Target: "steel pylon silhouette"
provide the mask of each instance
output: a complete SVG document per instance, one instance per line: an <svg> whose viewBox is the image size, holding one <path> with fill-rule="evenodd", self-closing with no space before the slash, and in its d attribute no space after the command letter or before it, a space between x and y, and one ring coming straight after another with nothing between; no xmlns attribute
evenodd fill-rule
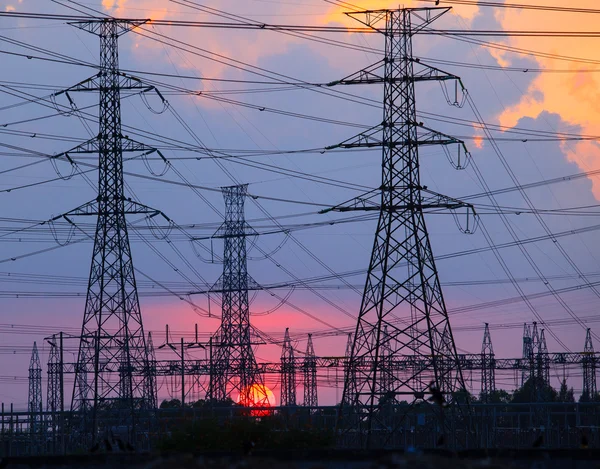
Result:
<svg viewBox="0 0 600 469"><path fill-rule="evenodd" d="M485 326L481 352L482 358L481 393L481 399L488 404L490 395L495 392L495 359L491 337L489 329L489 324L485 322Z"/></svg>
<svg viewBox="0 0 600 469"><path fill-rule="evenodd" d="M588 327L586 334L584 350L583 371L583 387L581 401L598 401L596 377L596 357L595 357L593 344L591 336L591 331Z"/></svg>
<svg viewBox="0 0 600 469"><path fill-rule="evenodd" d="M382 404L406 400L410 402L423 398L432 382L452 402L451 394L465 387L425 221L424 213L429 209L472 210L472 206L455 199L428 190L421 183L418 147L425 145L456 145L460 149L465 149L462 141L428 128L417 121L414 84L423 81L459 80L455 76L425 65L413 57L411 37L450 9L446 8L418 8L347 13L352 17L385 35L385 60L329 85L381 83L384 89L383 123L357 136L329 148L382 147L382 181L378 189L326 211L374 210L379 212L379 219L353 343L342 403L342 423L348 430L345 434L358 436L361 446L386 446L395 429L381 408ZM425 367L415 366L410 372L394 374L389 370L389 362L402 355L412 355L416 358L428 358L430 364ZM377 442L370 438L376 432Z"/></svg>
<svg viewBox="0 0 600 469"><path fill-rule="evenodd" d="M71 161L71 156L78 154L97 154L99 158L98 167L98 192L96 198L61 216L71 223L74 216L96 216L97 220L93 251L71 404L71 409L83 416L80 434L85 445L90 437L93 442L98 436L98 411L111 410L119 418L115 425L127 427L132 438L138 411L152 406L148 353L142 320L125 214L141 214L149 218L163 213L127 198L124 191L123 152L153 153L158 151L122 135L121 122L121 92L142 93L155 89L119 70L118 40L121 35L142 24L148 20L121 20L105 18L71 24L100 38L100 61L98 74L54 95L66 94L74 107L69 92L97 92L99 96L99 131L96 137L60 155Z"/></svg>
<svg viewBox="0 0 600 469"><path fill-rule="evenodd" d="M318 406L317 379L317 362L312 339L312 334L308 334L307 346L303 364L303 375L304 397L304 406L310 407L314 407Z"/></svg>
<svg viewBox="0 0 600 469"><path fill-rule="evenodd" d="M289 334L289 328L286 328L283 342L281 360L281 394L280 405L283 407L296 405L296 367L294 350L291 341Z"/></svg>
<svg viewBox="0 0 600 469"><path fill-rule="evenodd" d="M53 452L57 452L58 448L59 436L63 434L62 424L64 408L63 372L62 368L63 364L62 355L62 331L61 333L52 335L47 341L50 346L50 351L47 366L47 403L46 408L48 415L48 426L52 440L52 444Z"/></svg>
<svg viewBox="0 0 600 469"><path fill-rule="evenodd" d="M157 388L156 371L156 355L151 332L148 332L147 341L147 347L148 371L148 376L145 382L147 387L145 395L148 397L148 407L155 410L158 406Z"/></svg>
<svg viewBox="0 0 600 469"><path fill-rule="evenodd" d="M213 357L212 361L214 369L210 376L209 395L216 400L223 400L237 392L239 396L238 401L247 405L260 405L269 404L262 374L259 371L254 355L252 345L257 343L258 334L250 325L250 310L248 288L256 288L256 283L247 272L247 253L246 238L256 234L245 221L244 206L247 193L247 185L222 187L225 204L225 221L214 236L224 238L223 274L211 290L222 294L222 310L221 325L215 334L212 341Z"/></svg>
<svg viewBox="0 0 600 469"><path fill-rule="evenodd" d="M28 410L30 417L29 429L31 433L38 433L41 429L42 395L42 370L36 342L34 342L29 366L28 373L29 390L28 393Z"/></svg>
<svg viewBox="0 0 600 469"><path fill-rule="evenodd" d="M523 340L522 349L522 357L526 362L531 364L531 366L523 368L521 376L521 386L523 386L531 376L534 352L533 351L533 341L530 326L524 323L523 333L522 342Z"/></svg>

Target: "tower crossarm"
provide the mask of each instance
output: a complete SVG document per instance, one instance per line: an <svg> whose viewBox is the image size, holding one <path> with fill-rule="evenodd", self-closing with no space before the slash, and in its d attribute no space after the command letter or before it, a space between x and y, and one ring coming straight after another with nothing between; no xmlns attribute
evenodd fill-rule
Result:
<svg viewBox="0 0 600 469"><path fill-rule="evenodd" d="M326 85L330 87L340 85L378 84L385 83L398 83L406 81L414 82L431 81L439 81L456 80L462 89L464 89L460 77L449 73L437 68L421 62L419 58L408 58L414 65L414 73L411 75L392 77L385 77L385 58L342 79L333 81Z"/></svg>

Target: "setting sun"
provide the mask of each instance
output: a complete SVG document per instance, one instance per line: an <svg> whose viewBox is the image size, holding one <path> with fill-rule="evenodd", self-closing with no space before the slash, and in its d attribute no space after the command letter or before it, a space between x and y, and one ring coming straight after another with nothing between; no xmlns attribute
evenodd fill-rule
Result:
<svg viewBox="0 0 600 469"><path fill-rule="evenodd" d="M272 391L264 385L258 384L254 384L241 392L240 393L237 400L237 403L247 407L272 407L276 405L275 397Z"/></svg>

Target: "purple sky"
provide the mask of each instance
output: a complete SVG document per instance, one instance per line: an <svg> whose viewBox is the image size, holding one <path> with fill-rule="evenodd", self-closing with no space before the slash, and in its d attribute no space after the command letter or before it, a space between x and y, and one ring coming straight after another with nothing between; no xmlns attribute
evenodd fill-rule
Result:
<svg viewBox="0 0 600 469"><path fill-rule="evenodd" d="M381 121L381 88L377 86L340 87L358 98L307 88L234 82L252 80L273 82L282 76L311 83L329 83L381 59L382 38L377 35L340 34L325 36L353 47L340 47L269 31L202 30L149 25L142 32L125 34L120 43L120 67L155 81L171 105L163 114L152 113L138 95L123 100L123 123L148 133L135 138L156 146L155 135L215 149L264 152L320 148L340 142ZM82 176L42 183L58 177L50 161L11 171L6 170L42 160L5 146L0 152L0 400L24 408L27 398L27 364L34 339L39 345L44 368L48 350L42 338L60 330L76 333L81 326L92 245L88 240L24 258L20 256L57 245L48 227L13 232L65 212L95 197L92 189ZM238 181L250 184L245 216L258 232L274 230L261 208L287 226L341 220L355 215L317 213L322 207L340 203L379 185L381 153L374 151L283 154L220 160L227 173L210 159L192 152L164 150L174 167L157 180L140 159L126 163L127 192L146 204L159 209L196 236L209 238L222 221L223 201L218 188ZM11 55L5 52L49 58L49 51L96 64L98 60L98 38L59 22L0 18L0 143L50 154L67 150L91 136L76 115L58 115L51 105L23 104L25 98L45 96L83 80L95 72L91 68ZM491 250L463 256L443 256L489 246L482 228L472 235L460 234L451 215L430 215L427 223L459 351L479 352L484 322L490 322L496 355L515 358L521 355L522 323L535 317L523 300L495 307L486 303L519 296ZM174 340L198 326L204 340L218 327L218 318L208 316L206 295L178 298L151 284L151 278L180 293L206 288L218 279L222 264L207 262L211 248L219 256L223 245L218 241L200 240L195 248L175 229L167 242L154 239L142 220L130 234L146 331L153 331L156 346L164 341L164 325L170 323ZM373 218L365 221L320 226L294 232L293 238L280 234L260 236L250 251L249 272L261 285L290 281L287 271L302 279L358 270L358 275L345 277L357 291L346 288L319 290L328 300L356 317L376 226ZM544 321L550 351L564 351L549 330L572 351L582 351L586 329L570 315L579 317L596 333L597 294L587 287L559 295L571 311L567 311L553 296L517 246L499 250L504 262L527 295L541 294L531 302ZM449 107L438 84L423 84L416 94L420 118L426 125L465 140L490 190L514 187L513 180L488 141L481 142L472 109ZM526 244L524 249L556 290L585 284L571 264L597 282L600 251L594 231ZM541 74L467 68L449 64L438 66L460 77L485 121L494 125L531 94L532 84ZM569 141L507 141L514 133L494 132L501 154L520 185L579 173L585 167L568 156L577 150ZM596 199L588 177L526 190L548 230L555 233L597 225ZM312 331L317 355L343 355L346 337L325 335L330 327L293 308L264 293L253 296L252 322L279 341L288 326L298 350L305 350L307 333ZM315 24L346 21L330 4L317 0L288 2L248 1L242 10L235 0L213 1L212 6L263 22ZM504 60L524 69L539 66L535 59L524 55L491 53L489 48L440 37L418 36L413 47L417 57L472 64L497 65ZM461 199L483 191L473 166L455 172L440 147L421 150L422 182L435 191ZM106 12L128 16L217 21L220 19L167 1L128 1ZM545 229L516 190L497 196L498 203L507 209L508 224L521 240L545 235ZM299 288L290 295L289 303L340 329L353 328L355 322L312 292ZM525 114L510 125L547 132L581 133L585 124L550 111L531 117ZM436 27L488 29L504 26L491 10L446 15ZM513 240L487 197L474 198L487 232L496 245ZM57 4L21 0L6 6L21 11L73 13ZM261 359L278 360L279 346L260 346L255 354ZM320 389L320 403L333 405L342 390ZM72 93L80 109L95 104L97 96ZM279 110L324 118L338 124L293 117L269 110ZM160 84L202 91L197 97L168 91ZM566 372L576 390L581 388L580 369ZM514 390L513 375L500 375L497 384ZM139 71L189 76L189 79L143 75ZM193 190L167 181L184 182L180 177L205 189ZM57 298L33 298L34 292L52 292ZM153 110L160 109L160 101L151 95L148 103ZM60 162L56 165L62 175L69 173L69 165ZM161 161L148 161L153 172L161 171ZM168 263L149 248L144 239L157 247ZM567 215L564 208L591 206ZM94 225L87 220L82 229L92 234ZM94 160L80 158L82 171ZM57 236L63 241L68 237L60 225ZM336 279L318 285L343 285ZM64 95L56 99L61 106L68 103ZM103 9L97 0L85 4ZM256 259L275 250L270 259ZM243 107L222 99L248 103ZM591 159L585 170L596 170ZM25 49L23 43L45 50ZM165 383L160 396L169 395ZM555 385L562 374L551 377Z"/></svg>

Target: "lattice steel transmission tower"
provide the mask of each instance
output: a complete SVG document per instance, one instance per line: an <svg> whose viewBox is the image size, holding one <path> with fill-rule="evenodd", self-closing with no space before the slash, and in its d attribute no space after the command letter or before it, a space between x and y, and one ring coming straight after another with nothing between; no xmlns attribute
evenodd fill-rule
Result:
<svg viewBox="0 0 600 469"><path fill-rule="evenodd" d="M64 416L64 377L63 370L62 341L63 333L58 334L54 334L47 341L50 346L50 351L47 366L47 375L48 379L47 390L47 404L46 409L49 414L48 425L52 440L54 454L58 454L58 442L64 440L63 426L62 424Z"/></svg>
<svg viewBox="0 0 600 469"><path fill-rule="evenodd" d="M586 333L583 364L583 378L582 401L595 401L598 399L596 378L596 360L591 335L591 330L588 328Z"/></svg>
<svg viewBox="0 0 600 469"><path fill-rule="evenodd" d="M282 407L291 406L296 406L296 389L295 358L294 351L289 334L289 328L286 328L283 342L281 360L281 398L280 403Z"/></svg>
<svg viewBox="0 0 600 469"><path fill-rule="evenodd" d="M533 345L531 331L530 327L525 323L524 324L522 342L522 357L526 364L529 364L529 366L523 368L521 375L521 387L525 384L532 375L531 371L533 360Z"/></svg>
<svg viewBox="0 0 600 469"><path fill-rule="evenodd" d="M36 342L34 342L29 367L29 373L28 380L29 384L28 399L29 427L31 433L36 434L41 430L42 394L42 370Z"/></svg>
<svg viewBox="0 0 600 469"><path fill-rule="evenodd" d="M545 333L544 329L541 329L539 339L537 353L537 374L539 381L545 385L550 385L550 360L547 346L545 337Z"/></svg>
<svg viewBox="0 0 600 469"><path fill-rule="evenodd" d="M393 397L394 381L393 356L390 337L387 325L384 325L381 343L381 373L380 377L382 390L382 394L386 400L390 397Z"/></svg>
<svg viewBox="0 0 600 469"><path fill-rule="evenodd" d="M99 74L55 95L66 94L70 92L97 92L99 96L99 131L96 137L60 155L69 159L76 154L99 154L98 193L95 199L61 216L71 223L72 216L96 216L97 220L93 252L72 397L71 409L82 416L80 433L84 445L95 441L99 434L98 412L109 411L118 419L106 424L129 428L129 438L133 439L138 411L152 407L153 398L149 393L148 351L143 327L126 221L126 214L144 215L148 218L164 214L134 201L124 195L123 152L136 152L146 155L158 150L123 136L121 125L121 93L143 93L156 89L119 70L118 40L120 36L148 21L105 18L73 23L76 27L98 36L100 40L100 55Z"/></svg>
<svg viewBox="0 0 600 469"><path fill-rule="evenodd" d="M446 8L416 8L347 13L352 17L385 36L385 60L329 85L381 83L384 89L383 123L357 136L329 148L382 147L382 182L378 189L326 211L374 210L379 212L379 219L356 329L342 403L342 419L348 436L358 436L360 446L386 446L397 427L390 427L383 412L378 411L383 399L397 401L399 397L410 402L421 399L427 394L431 382L452 402L452 393L465 388L461 370L425 222L425 211L443 209L472 211L472 206L429 190L421 184L418 148L424 145L457 145L460 153L464 148L464 142L424 126L417 120L414 83L451 80L459 81L458 77L423 64L413 57L412 37L450 9ZM394 377L391 390L386 388L383 333L387 325L392 358L404 355L414 355L416 364L422 358L430 358L430 366L416 367L410 372ZM373 432L377 432L377 441L370 441Z"/></svg>
<svg viewBox="0 0 600 469"><path fill-rule="evenodd" d="M258 368L252 347L254 337L259 336L251 326L248 291L249 287L255 288L256 283L247 272L247 254L246 237L256 234L245 221L244 207L247 190L247 184L222 188L225 205L225 221L213 237L222 237L224 241L223 274L211 291L222 293L222 311L221 326L214 335L212 345L214 351L212 360L214 368L210 378L209 393L213 399L224 400L236 390L239 394L239 402L259 406L269 402L264 386L263 377Z"/></svg>
<svg viewBox="0 0 600 469"><path fill-rule="evenodd" d="M485 322L485 326L481 352L482 356L481 394L482 400L488 404L490 395L495 392L495 359L491 337L489 329L489 324Z"/></svg>
<svg viewBox="0 0 600 469"><path fill-rule="evenodd" d="M148 332L146 345L148 350L147 354L148 360L148 379L145 381L148 388L145 393L148 397L148 406L150 409L154 409L158 408L157 384L156 375L156 356L152 338L152 333Z"/></svg>
<svg viewBox="0 0 600 469"><path fill-rule="evenodd" d="M311 407L318 407L317 378L317 362L312 339L312 334L308 334L308 338L306 352L303 363L303 375L304 397L304 406Z"/></svg>

